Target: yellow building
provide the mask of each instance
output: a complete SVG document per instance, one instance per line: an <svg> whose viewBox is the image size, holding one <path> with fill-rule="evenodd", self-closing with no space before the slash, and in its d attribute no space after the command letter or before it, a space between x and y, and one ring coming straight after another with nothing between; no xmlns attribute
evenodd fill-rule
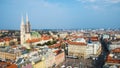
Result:
<svg viewBox="0 0 120 68"><path fill-rule="evenodd" d="M79 57L83 57L83 58L87 55L85 54L86 52L85 53L86 47L88 45L79 43L75 43L71 42L73 43L69 43L68 48L68 55L78 56Z"/></svg>
<svg viewBox="0 0 120 68"><path fill-rule="evenodd" d="M20 51L19 53L10 53L4 52L0 52L0 58L8 59L13 60L15 60L17 56L20 56L21 55Z"/></svg>
<svg viewBox="0 0 120 68"><path fill-rule="evenodd" d="M45 61L44 57L41 61L36 62L32 62L33 68L46 68Z"/></svg>
<svg viewBox="0 0 120 68"><path fill-rule="evenodd" d="M96 56L99 56L101 54L102 48L100 46L97 51Z"/></svg>

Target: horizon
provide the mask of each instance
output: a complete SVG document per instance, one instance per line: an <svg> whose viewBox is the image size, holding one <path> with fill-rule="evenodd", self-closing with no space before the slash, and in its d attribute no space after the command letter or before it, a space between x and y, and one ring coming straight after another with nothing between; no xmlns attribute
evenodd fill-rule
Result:
<svg viewBox="0 0 120 68"><path fill-rule="evenodd" d="M120 23L120 1L118 0L82 0L62 0L58 1L54 0L19 0L21 1L15 0L11 0L9 1L5 0L1 0L0 3L0 11L1 9L0 16L0 30L2 29L6 29L19 30L20 28L21 22L21 18L23 15L24 19L24 23L25 21L25 16L27 12L28 16L31 26L32 29L83 29L87 28L89 29L96 28L96 29L100 28L109 29L107 28L115 29L119 29Z"/></svg>
<svg viewBox="0 0 120 68"><path fill-rule="evenodd" d="M59 31L63 30L61 31L68 30L120 30L120 28L80 28L76 29L31 29L32 31L41 30L49 31L47 30L52 31L50 30L55 31L53 30L57 31L55 30L61 30ZM4 30L13 31L15 30L20 31L20 29L0 29L0 31Z"/></svg>

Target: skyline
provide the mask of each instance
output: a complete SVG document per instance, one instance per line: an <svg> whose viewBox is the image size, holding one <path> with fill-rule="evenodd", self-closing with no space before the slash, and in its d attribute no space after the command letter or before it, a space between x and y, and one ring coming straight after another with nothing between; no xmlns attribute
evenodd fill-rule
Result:
<svg viewBox="0 0 120 68"><path fill-rule="evenodd" d="M120 24L120 0L59 0L61 1L53 0L19 0L9 0L11 1L5 0L1 0L0 3L0 29L20 29L21 20L21 16L23 16L25 22L25 16L27 12L29 19L29 20L31 24L32 29L72 29L89 28L119 28Z"/></svg>

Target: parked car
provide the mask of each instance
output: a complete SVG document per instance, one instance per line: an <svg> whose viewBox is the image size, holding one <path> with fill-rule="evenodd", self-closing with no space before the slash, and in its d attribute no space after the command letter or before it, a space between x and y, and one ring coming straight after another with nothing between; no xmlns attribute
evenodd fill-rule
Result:
<svg viewBox="0 0 120 68"><path fill-rule="evenodd" d="M66 58L77 59L79 58L76 56L66 56Z"/></svg>

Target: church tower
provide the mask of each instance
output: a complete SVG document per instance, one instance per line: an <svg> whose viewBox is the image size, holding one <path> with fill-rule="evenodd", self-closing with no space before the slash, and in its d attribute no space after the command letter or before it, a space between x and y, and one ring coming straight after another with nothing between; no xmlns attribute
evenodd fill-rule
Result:
<svg viewBox="0 0 120 68"><path fill-rule="evenodd" d="M28 19L28 15L26 13L26 22L25 24L22 16L20 29L21 33L21 37L20 35L21 42L21 46L22 45L26 43L26 40L31 39L31 32L30 23Z"/></svg>
<svg viewBox="0 0 120 68"><path fill-rule="evenodd" d="M28 15L26 13L26 33L30 33L31 29L30 27L30 23L28 19Z"/></svg>
<svg viewBox="0 0 120 68"><path fill-rule="evenodd" d="M23 18L23 16L22 16L20 29L21 35L20 34L21 45L23 45L25 40L25 36L26 30Z"/></svg>

